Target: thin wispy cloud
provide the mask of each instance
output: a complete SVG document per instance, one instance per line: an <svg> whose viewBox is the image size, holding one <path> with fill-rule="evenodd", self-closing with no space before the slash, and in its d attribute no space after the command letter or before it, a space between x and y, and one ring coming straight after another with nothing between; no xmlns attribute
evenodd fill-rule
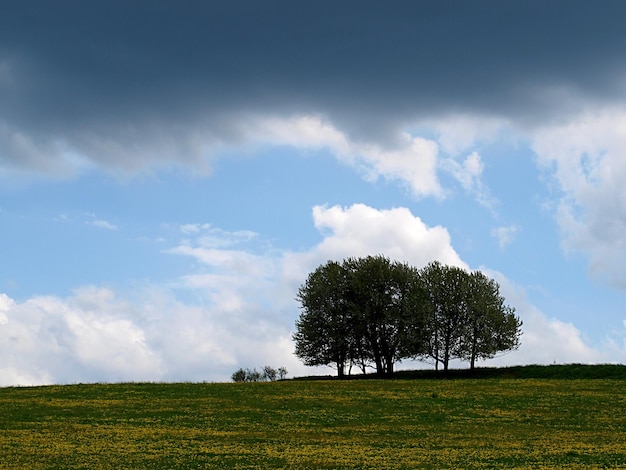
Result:
<svg viewBox="0 0 626 470"><path fill-rule="evenodd" d="M105 220L103 220L97 219L99 220L94 220L88 223L91 225L98 228L115 231L119 229L118 228L117 226Z"/></svg>
<svg viewBox="0 0 626 470"><path fill-rule="evenodd" d="M507 226L499 227L492 229L491 234L494 237L498 240L499 247L502 249L511 244L514 240L519 230L518 226L513 225L511 226Z"/></svg>

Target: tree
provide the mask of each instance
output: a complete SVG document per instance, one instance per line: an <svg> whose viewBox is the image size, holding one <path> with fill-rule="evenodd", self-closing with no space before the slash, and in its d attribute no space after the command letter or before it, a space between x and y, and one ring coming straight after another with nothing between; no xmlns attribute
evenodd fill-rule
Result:
<svg viewBox="0 0 626 470"><path fill-rule="evenodd" d="M346 365L358 364L364 370L367 365L374 363L378 375L391 375L396 361L414 354L423 342L421 333L424 324L422 311L425 298L421 289L417 270L406 264L391 261L383 256L363 258L351 258L339 263L330 261L315 270L299 290L297 299L301 302L302 313L296 323L296 331L293 336L296 346L296 354L307 365L334 365L337 369L339 378L344 375Z"/></svg>
<svg viewBox="0 0 626 470"><path fill-rule="evenodd" d="M458 352L460 357L470 361L470 369L474 369L476 359L486 359L494 357L497 353L517 349L520 343L521 329L522 322L516 317L514 308L504 305L504 298L500 295L498 283L478 270L468 276L469 285L467 303L468 307L464 338Z"/></svg>
<svg viewBox="0 0 626 470"><path fill-rule="evenodd" d="M448 370L450 359L456 357L455 353L458 349L462 337L464 322L467 316L467 272L458 267L442 265L438 262L432 262L420 271L420 276L425 289L428 293L430 304L429 310L430 314L429 324L430 336L426 350L425 355L435 360L435 367L437 370L440 362L443 366L444 372Z"/></svg>
<svg viewBox="0 0 626 470"><path fill-rule="evenodd" d="M368 356L373 360L378 375L393 375L395 362L415 354L421 348L424 319L424 297L417 270L404 263L391 262L387 257L380 256L348 259L344 264L351 273L351 307L354 312L353 317L359 320L354 324L358 329L357 339L364 338L367 346Z"/></svg>
<svg viewBox="0 0 626 470"><path fill-rule="evenodd" d="M296 355L307 365L331 365L337 368L339 378L343 376L347 366L359 365L364 373L367 366L373 365L380 376L393 375L395 364L405 358L432 358L438 371L440 363L447 372L451 358L468 360L473 370L477 359L492 358L499 352L515 349L519 346L521 322L514 314L514 309L505 305L497 283L480 272L469 273L461 268L433 262L419 270L409 265L379 255L362 258L349 258L340 263L331 260L316 269L299 289L297 298L302 309L293 338L296 344Z"/></svg>
<svg viewBox="0 0 626 470"><path fill-rule="evenodd" d="M344 267L336 262L330 261L313 271L298 291L297 299L301 305L302 312L296 323L296 332L292 335L296 345L295 354L307 365L311 366L322 365L335 365L339 378L344 375L346 366L350 358L350 354L353 344L353 334L351 312L348 302L348 273Z"/></svg>
<svg viewBox="0 0 626 470"><path fill-rule="evenodd" d="M421 277L431 302L430 327L431 331L427 356L435 360L435 368L442 362L444 370L448 370L449 360L455 358L469 360L470 368L474 370L476 360L491 358L500 352L516 349L519 345L521 322L514 314L514 309L505 305L497 283L479 271L469 273L461 268L443 265L434 261L421 270Z"/></svg>
<svg viewBox="0 0 626 470"><path fill-rule="evenodd" d="M263 369L262 376L263 380L274 381L276 380L278 373L278 371L272 367L265 365Z"/></svg>
<svg viewBox="0 0 626 470"><path fill-rule="evenodd" d="M246 371L242 368L240 368L232 374L231 379L235 382L246 382L247 375Z"/></svg>
<svg viewBox="0 0 626 470"><path fill-rule="evenodd" d="M253 370L241 368L232 374L231 379L235 382L257 382L261 381L262 377L261 373L254 369Z"/></svg>

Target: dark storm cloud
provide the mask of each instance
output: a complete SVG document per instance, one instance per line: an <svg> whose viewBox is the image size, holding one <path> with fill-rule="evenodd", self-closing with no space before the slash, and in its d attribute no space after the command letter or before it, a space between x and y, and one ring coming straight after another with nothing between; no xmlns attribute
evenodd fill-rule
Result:
<svg viewBox="0 0 626 470"><path fill-rule="evenodd" d="M619 1L588 2L576 1L398 1L390 3L353 1L279 2L234 1L222 2L33 1L5 2L0 21L0 141L0 163L22 144L14 142L16 134L30 136L29 144L61 138L72 140L75 133L112 136L147 133L146 128L167 123L184 126L202 118L218 137L230 138L228 120L240 113L322 113L356 136L377 130L383 135L401 121L456 112L477 113L532 120L549 116L567 103L553 100L549 92L557 90L594 100L608 100L623 95L626 66L626 3Z"/></svg>

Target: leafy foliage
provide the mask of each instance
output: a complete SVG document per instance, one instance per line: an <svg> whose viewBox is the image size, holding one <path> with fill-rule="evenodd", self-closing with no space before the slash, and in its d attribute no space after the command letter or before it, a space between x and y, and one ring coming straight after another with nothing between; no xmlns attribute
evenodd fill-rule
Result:
<svg viewBox="0 0 626 470"><path fill-rule="evenodd" d="M477 359L488 359L500 352L516 349L519 345L521 323L514 313L514 309L505 305L497 283L478 271L470 273L460 268L434 262L419 270L405 263L390 260L383 256L369 256L364 258L349 258L342 262L330 261L313 271L299 290L297 298L300 302L302 310L293 337L296 345L295 354L307 365L334 365L340 378L356 364L364 373L367 367L374 367L380 376L393 374L394 364L405 358L433 359L437 370L440 363L446 371L452 358L468 360L473 370Z"/></svg>

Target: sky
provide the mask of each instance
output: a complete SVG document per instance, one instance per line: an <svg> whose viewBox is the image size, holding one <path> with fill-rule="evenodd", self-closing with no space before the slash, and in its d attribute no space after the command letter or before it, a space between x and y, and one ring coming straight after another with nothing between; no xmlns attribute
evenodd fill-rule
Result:
<svg viewBox="0 0 626 470"><path fill-rule="evenodd" d="M381 254L419 268L434 260L483 272L498 281L503 296L523 322L520 349L478 364L484 366L566 363L626 363L626 97L626 2L610 0L494 1L239 1L1 1L0 21L0 385L138 381L227 381L237 368L287 367L290 376L333 373L331 369L306 367L295 357L291 336L301 309L294 297L310 271L329 260ZM427 363L404 361L399 368L433 367Z"/></svg>

